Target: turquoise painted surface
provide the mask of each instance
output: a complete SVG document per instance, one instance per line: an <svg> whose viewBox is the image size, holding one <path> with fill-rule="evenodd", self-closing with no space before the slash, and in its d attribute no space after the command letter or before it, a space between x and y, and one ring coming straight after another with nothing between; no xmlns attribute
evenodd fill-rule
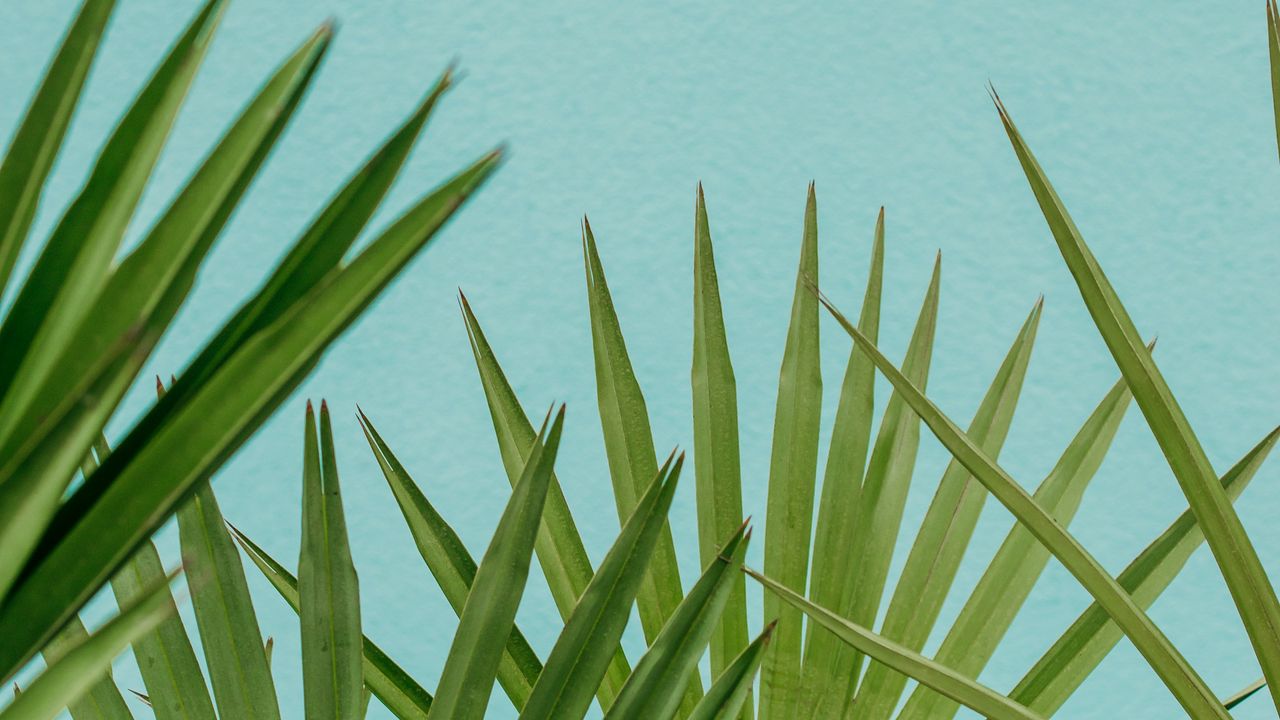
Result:
<svg viewBox="0 0 1280 720"><path fill-rule="evenodd" d="M815 178L820 202L823 284L839 303L856 307L876 208L888 207L884 347L900 354L937 248L944 252L942 310L930 393L952 416L966 421L1023 317L1041 291L1048 299L1024 398L1002 461L1026 485L1036 484L1115 376L1021 176L982 85L993 79L1144 332L1160 334L1159 360L1218 468L1223 470L1278 421L1280 182L1268 86L1262 3L1117 8L1114 4L899 3L881 6L823 2L771 7L664 2L624 8L572 3L531 4L236 0L205 66L139 217L153 217L271 65L329 15L342 21L333 52L301 114L227 232L151 370L172 373L268 268L331 191L411 106L449 59L459 57L468 77L444 104L390 203L392 211L501 139L512 143L512 162L332 352L306 386L220 475L216 484L227 516L284 559L296 558L303 398L325 396L337 410L340 458L368 633L429 687L438 676L455 620L419 561L353 419L360 402L474 551L481 552L508 492L454 299L455 287L465 288L526 406L535 414L556 400L570 404L560 475L596 560L616 529L595 407L578 235L579 215L590 212L661 448L691 444L689 401L692 199L696 180L706 184L740 396L748 511L762 518L776 378L798 251L804 186ZM123 0L39 221L44 231L78 185L99 142L195 3ZM1138 413L1133 412L1072 527L1085 544L1117 571L1185 505ZM1215 688L1229 694L1259 674L1218 574L1202 549L1153 614ZM6 137L73 8L68 0L0 3L0 126ZM1082 608L1087 598L1058 566L1051 566L983 680L1006 690ZM1064 717L1170 717L1177 707L1129 645L1121 645L1064 711ZM276 671L287 717L302 717L295 617L259 582L261 624L277 640ZM1278 468L1272 461L1242 500L1242 514L1273 574L1280 574ZM1008 515L991 503L941 623L949 623L1008 527ZM559 623L540 579L533 580L518 620L544 654ZM942 450L926 437L904 527L915 529L946 460ZM680 491L672 517L687 579L696 571L692 479ZM823 325L829 423L847 342L829 321ZM115 669L122 685L141 686L127 660ZM1241 717L1269 717L1264 699L1247 705ZM146 407L145 382L124 415ZM494 697L493 717L512 715L502 696Z"/></svg>

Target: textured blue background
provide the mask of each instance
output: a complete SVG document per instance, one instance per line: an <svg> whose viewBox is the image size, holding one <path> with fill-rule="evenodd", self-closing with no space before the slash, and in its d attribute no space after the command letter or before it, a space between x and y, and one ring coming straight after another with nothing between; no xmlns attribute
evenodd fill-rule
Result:
<svg viewBox="0 0 1280 720"><path fill-rule="evenodd" d="M938 247L944 256L942 306L930 392L956 419L967 420L1024 315L1042 291L1048 300L1022 404L1002 460L1021 482L1034 486L1116 375L1028 192L982 86L992 78L1144 332L1160 334L1159 361L1218 469L1224 469L1277 422L1280 183L1268 88L1262 2L1117 7L1117 3L810 3L754 8L732 3L539 4L241 0L233 3L131 233L142 231L272 65L328 15L342 21L336 44L304 108L221 242L152 371L175 372L230 309L253 288L332 189L396 123L450 58L460 57L468 77L441 108L389 204L391 212L497 141L510 140L513 157L498 177L332 352L304 388L220 475L216 484L227 516L284 559L296 558L303 397L326 397L336 409L340 459L368 634L431 688L456 621L423 567L352 418L359 401L442 511L478 555L508 493L453 295L464 286L528 409L566 400L570 413L559 473L595 559L617 529L595 407L578 235L579 215L590 212L661 449L690 444L689 395L692 200L695 181L705 182L739 387L747 510L762 517L777 373L794 278L805 184L818 182L824 287L851 310L860 296L875 209L888 207L884 348L900 355ZM78 186L101 139L194 6L192 1L123 0L39 218L43 232ZM1133 410L1072 527L1083 542L1116 572L1185 505L1138 414ZM1259 674L1209 553L1202 549L1153 614L1214 688L1228 694ZM69 0L0 3L0 128L7 136L73 8ZM1052 563L983 679L1001 690L1009 687L1085 605L1086 595ZM1128 644L1123 642L1065 710L1063 716L1155 718L1177 715L1176 704ZM276 673L286 717L301 718L297 623L288 608L254 577L263 631L277 637ZM1280 574L1277 471L1273 460L1241 502L1244 518L1273 574ZM1007 513L990 503L941 624L948 624L1010 524ZM946 460L943 451L926 435L903 528L913 534ZM536 572L518 620L544 654L560 622ZM672 516L686 579L695 571L693 485L681 488ZM848 340L824 322L828 428ZM112 431L120 434L149 400L145 381ZM123 685L140 686L129 661L115 670ZM1259 698L1241 716L1266 717L1269 703ZM506 700L495 696L492 716L510 716Z"/></svg>

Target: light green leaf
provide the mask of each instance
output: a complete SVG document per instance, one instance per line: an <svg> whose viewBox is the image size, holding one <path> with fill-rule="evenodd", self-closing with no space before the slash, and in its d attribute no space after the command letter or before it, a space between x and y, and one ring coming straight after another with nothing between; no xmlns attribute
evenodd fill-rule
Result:
<svg viewBox="0 0 1280 720"><path fill-rule="evenodd" d="M616 702L605 715L606 720L668 720L676 715L685 697L684 686L697 671L697 665L722 614L751 538L747 523L743 523L728 539L670 618L660 634L640 660Z"/></svg>
<svg viewBox="0 0 1280 720"><path fill-rule="evenodd" d="M360 410L359 419L367 440L404 516L418 550L455 613L461 614L474 579L476 564L458 536L433 507L364 413ZM519 629L515 626L504 650L497 672L497 679L517 710L523 708L542 670L542 664Z"/></svg>
<svg viewBox="0 0 1280 720"><path fill-rule="evenodd" d="M726 668L711 686L688 720L732 720L750 712L748 705L755 679L775 626L771 624Z"/></svg>
<svg viewBox="0 0 1280 720"><path fill-rule="evenodd" d="M157 720L215 719L213 704L191 642L174 605L169 616L152 631L142 636L133 643L133 651ZM166 577L160 557L153 543L149 541L142 545L131 559L112 580L112 587L119 607L127 607L137 601L141 595ZM193 568L188 567L189 577L198 575Z"/></svg>
<svg viewBox="0 0 1280 720"><path fill-rule="evenodd" d="M1053 715L1122 638L1122 633L1096 603L1085 610L1009 694L1046 715ZM1176 519L1169 527L1126 567L1117 580L1141 608L1148 608L1177 575L1205 537L1189 509ZM1280 437L1280 428L1270 433L1221 477L1221 484L1233 502L1250 482Z"/></svg>
<svg viewBox="0 0 1280 720"><path fill-rule="evenodd" d="M557 478L553 472L543 518L535 545L535 552L562 620L567 621L575 609L577 601L593 577L593 569ZM519 480L536 434L533 426L522 409L491 348L466 297L460 291L459 299L471 346L477 365L505 470L512 485ZM630 674L630 666L620 646L615 651L608 671L596 691L601 707L607 709Z"/></svg>
<svg viewBox="0 0 1280 720"><path fill-rule="evenodd" d="M139 602L125 610L74 648L70 650L46 670L4 710L0 712L0 720L52 720L67 706L80 697L109 672L112 660L134 640L152 629L171 612L172 603L167 578L164 582L143 595Z"/></svg>
<svg viewBox="0 0 1280 720"><path fill-rule="evenodd" d="M919 420L896 391L889 398L857 499L851 545L846 549L849 563L843 571L851 576L845 584L841 605L851 622L865 626L874 624L887 579L918 450L920 433ZM815 718L825 717L847 706L862 665L862 658L854 648L842 643L833 643L824 627L813 631L818 644L814 655L819 658L831 655L832 677L846 679L814 700ZM941 261L940 253L936 258L930 282L904 360L904 373L922 386L927 380L937 319Z"/></svg>
<svg viewBox="0 0 1280 720"><path fill-rule="evenodd" d="M849 355L833 427L818 512L808 596L817 604L840 609L846 615L851 611L848 605L856 572L849 550L853 543L858 500L870 444L874 410L875 365L855 345ZM846 707L856 685L854 651L817 623L809 623L806 630L803 690L811 715ZM867 284L858 326L871 338L878 337L884 262L884 211L882 207L876 222Z"/></svg>
<svg viewBox="0 0 1280 720"><path fill-rule="evenodd" d="M1224 700L1224 706L1229 710L1237 706L1266 686L1265 678L1260 678L1256 681Z"/></svg>
<svg viewBox="0 0 1280 720"><path fill-rule="evenodd" d="M1047 548L1116 621L1184 708L1195 718L1228 717L1220 702L1200 677L1145 613L1106 571L1099 562L1014 480L988 456L930 401L866 338L825 299L819 295L820 299L848 334L869 353L880 370L948 450Z"/></svg>
<svg viewBox="0 0 1280 720"><path fill-rule="evenodd" d="M33 221L47 177L59 152L105 28L115 6L115 0L85 0L81 5L11 141L0 170L0 294L2 294Z"/></svg>
<svg viewBox="0 0 1280 720"><path fill-rule="evenodd" d="M219 716L261 720L277 720L280 716L276 693L257 618L239 555L228 533L211 486L207 482L200 485L193 496L178 510L177 517L182 554L191 584L192 601Z"/></svg>
<svg viewBox="0 0 1280 720"><path fill-rule="evenodd" d="M432 696L375 644L366 637L363 640L363 674L366 685L385 707L402 720L425 720L432 701ZM296 613L299 608L297 579L261 548L233 527L228 526L230 533L253 563ZM267 654L270 660L269 648Z"/></svg>
<svg viewBox="0 0 1280 720"><path fill-rule="evenodd" d="M808 191L798 274L780 375L773 434L767 502L764 564L766 571L797 592L805 592L812 527L822 389L819 350L818 311L816 299L807 288L807 278L818 278L818 237L816 196L811 182ZM770 595L764 597L764 623L777 622L773 645L765 657L761 675L759 714L760 720L782 720L793 714L801 681L803 615Z"/></svg>
<svg viewBox="0 0 1280 720"><path fill-rule="evenodd" d="M1100 333L1132 391L1199 524L1230 591L1269 686L1276 707L1280 711L1280 601L1249 538L1195 434L1124 307L1062 203L993 90L993 96L1005 129L1061 252Z"/></svg>
<svg viewBox="0 0 1280 720"><path fill-rule="evenodd" d="M882 636L914 651L921 651L934 626L970 541L986 498L986 490L954 459L944 472L900 576L879 632ZM967 434L993 458L998 456L1010 428L1033 347L1042 305L1038 300L1010 348L971 423ZM869 667L857 694L852 714L860 720L889 720L897 706L907 678L878 663ZM875 621L864 616L853 621L865 624ZM938 659L943 664L958 670L956 665Z"/></svg>
<svg viewBox="0 0 1280 720"><path fill-rule="evenodd" d="M933 659L968 677L978 677L994 653L1049 561L1050 553L1022 524L1015 523L948 632ZM1131 400L1127 387L1122 380L1111 388L1074 437L1052 470L1036 490L1034 500L1062 526L1067 526L1076 513L1084 493L1105 458ZM957 702L919 686L899 714L899 720L940 720L954 716L959 707ZM1011 697L1039 712L1045 710L1012 693Z"/></svg>
<svg viewBox="0 0 1280 720"><path fill-rule="evenodd" d="M546 420L536 439L520 481L516 484L488 548L479 565L438 684L430 717L445 720L466 720L484 718L498 664L514 625L515 614L525 587L534 543L563 426L564 410L562 405L548 432Z"/></svg>
<svg viewBox="0 0 1280 720"><path fill-rule="evenodd" d="M625 523L658 468L645 401L630 361L590 224L584 216L582 229L599 411L605 446L620 524ZM637 598L637 606L645 639L651 644L682 599L682 589L672 537L668 526L662 530L644 582ZM701 695L701 678L695 675L690 681L683 704L684 713L690 712Z"/></svg>
<svg viewBox="0 0 1280 720"><path fill-rule="evenodd" d="M298 572L304 696L307 717L360 720L362 639L357 576L349 549L328 406L322 401L320 411L320 431L318 447L315 420L311 403L307 402L303 469L302 538Z"/></svg>
<svg viewBox="0 0 1280 720"><path fill-rule="evenodd" d="M547 663L521 716L528 720L543 718L582 718L588 710L596 688L604 677L630 616L630 611L647 570L661 530L665 524L683 462L682 456L673 462L670 457L660 469L623 528L554 645Z"/></svg>
<svg viewBox="0 0 1280 720"><path fill-rule="evenodd" d="M1039 716L996 692L947 668L816 605L778 582L747 568L747 573L759 581L770 591L807 614L811 620L820 622L845 642L858 647L859 652L948 696L992 720L1036 720Z"/></svg>
<svg viewBox="0 0 1280 720"><path fill-rule="evenodd" d="M704 566L714 558L722 538L726 537L743 521L736 384L726 337L712 243L703 190L699 183L696 194L695 219L693 352L691 379L698 530L700 558ZM710 669L713 677L719 676L748 644L745 579L738 576L721 622L710 640ZM751 719L751 706L747 702L745 720Z"/></svg>

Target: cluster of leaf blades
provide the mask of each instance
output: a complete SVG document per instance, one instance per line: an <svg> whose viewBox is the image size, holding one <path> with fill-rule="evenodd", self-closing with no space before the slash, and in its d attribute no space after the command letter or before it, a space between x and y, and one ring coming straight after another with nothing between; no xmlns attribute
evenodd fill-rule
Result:
<svg viewBox="0 0 1280 720"><path fill-rule="evenodd" d="M1152 359L1153 344L1143 342L1001 103L995 98L1000 117L1067 264L1121 373L1034 492L1015 480L996 461L1012 422L1043 304L1035 302L966 431L962 430L925 396L937 308L940 263L935 269L902 365L894 365L876 347L883 282L884 214L877 218L870 271L860 318L849 322L818 290L817 203L811 186L804 218L800 264L780 378L770 474L763 573L747 571L765 585L765 618L774 632L770 649L762 654L758 702L744 702L740 717L950 718L963 705L991 717L1032 718L1053 715L1126 635L1191 717L1222 717L1247 695L1272 685L1265 679L1221 701L1145 613L1202 542L1215 551L1267 675L1275 643L1274 594L1232 506L1273 448L1280 430L1267 434L1221 477L1212 470ZM695 202L693 404L699 552L704 564L727 528L742 520L736 392L702 187ZM1131 403L1136 403L1156 436L1191 507L1145 548L1118 577L1112 577L1066 529ZM600 416L620 516L634 507L639 472L656 466L645 402L625 347L591 226L584 222L583 239ZM976 682L1052 556L1062 563L1096 600L1006 695ZM932 658L920 655L936 626L988 494L1014 515L1015 523ZM923 423L953 455L891 592L886 586ZM820 498L816 488L822 384L817 352L819 307L824 305L854 342L840 392ZM532 431L466 298L462 307L501 450L510 471L513 428L526 437ZM556 521L544 524L544 571L561 608L575 596L556 576L582 544L566 507L556 499ZM711 639L711 672L718 677L748 645L745 591L734 589ZM683 592L670 560L650 569L651 595L639 599L640 616L663 617L665 600ZM873 388L877 371L894 387L873 440ZM1274 59L1280 55L1275 7L1270 6L1268 28ZM690 717L689 706L682 703L674 717ZM1280 88L1280 59L1272 67ZM665 535L658 556L667 556Z"/></svg>
<svg viewBox="0 0 1280 720"><path fill-rule="evenodd" d="M255 294L247 298L162 396L108 452L102 431L187 298L208 255L300 105L332 40L333 28L323 24L276 67L137 243L127 248L123 241L165 142L226 10L225 0L206 0L165 55L104 143L75 199L65 208L43 244L30 237L41 199L116 4L113 0L84 0L67 30L0 163L0 292L13 297L0 322L0 581L0 681L10 680L39 652L49 667L0 717L43 717L80 695L123 647L155 625L158 633L135 649L146 667L169 678L151 693L157 711L212 718L212 706L195 692L196 684L169 665L190 655L172 631L173 604L166 575L147 538L176 511L182 534L205 533L221 522L206 482L300 383L326 350L499 166L502 152L492 151L416 201L354 257L348 253L391 187L437 102L451 84L451 72L443 74L409 118L338 191ZM202 626L209 622L207 651L243 664L263 647L216 646L236 636L214 630L243 626L253 615L246 595L241 606L195 607ZM80 607L110 580L122 614L90 636L76 617ZM216 699L240 718L248 690L239 664L234 675L212 677ZM225 543L193 554L188 567L240 562ZM87 697L104 715L124 707L95 689ZM28 270L18 256L33 257Z"/></svg>
<svg viewBox="0 0 1280 720"><path fill-rule="evenodd" d="M684 461L675 453L659 465L642 391L629 359L592 229L584 219L582 235L600 416L621 531L599 568L592 567L553 468L564 419L563 407L537 429L525 414L465 296L460 303L512 494L486 553L476 562L362 411L359 422L423 558L460 621L436 690L429 694L361 633L357 582L346 539L327 407L321 407L319 433L308 407L304 469L303 546L297 579L246 536L223 526L206 470L193 471L160 516L178 507L179 528L213 695L209 696L153 547L144 542L111 581L124 612L90 637L74 616L43 649L52 666L0 718L48 717L69 701L74 719L112 716L124 700L109 677L98 680L116 649L133 640L156 717L226 717L279 717L269 665L232 539L298 613L303 630L304 697L309 717L361 718L372 694L399 718L483 718L496 683L523 719L584 717L594 701L607 718L947 718L963 706L991 718L1042 718L1055 714L1121 639L1127 637L1191 717L1220 717L1255 692L1268 687L1280 708L1280 604L1233 507L1280 437L1280 428L1264 437L1221 477L1213 470L1140 335L1000 100L992 92L1000 118L1072 276L1121 373L1034 491L1016 480L999 465L1034 344L1043 303L1034 303L965 431L926 396L939 299L940 257L900 366L877 348L883 287L884 213L876 221L868 279L857 323L846 318L818 289L817 194L809 187L795 292L779 382L762 572L745 570L763 586L766 629L751 641L741 563L751 532L743 521L736 392L703 192L695 202L693 412L701 576L685 591L666 517ZM1143 413L1188 501L1189 508L1113 578L1067 529L1132 402ZM1255 648L1264 678L1220 700L1145 612L1203 542L1213 553ZM1095 600L1007 694L977 681L1051 557L1058 559ZM923 657L989 494L1016 518L933 658ZM952 455L894 587L888 581L923 424ZM126 464L146 455L132 434L112 453L98 436L99 424L74 462L86 479L49 525L73 533L88 511L78 494L109 503L113 495L94 478L130 478ZM841 387L820 492L817 481L822 397L818 329L823 306L854 342ZM544 663L514 622L535 555L565 624ZM139 425L162 436L201 391L189 374L208 384L241 350L217 349L202 355ZM252 302L218 336L233 345L294 314ZM632 666L619 644L634 604L649 649ZM1275 99L1280 110L1280 33L1274 1L1267 4ZM877 425L873 411L876 372L894 388ZM348 187L316 224L325 228L347 224L333 215L358 193ZM271 299L305 297L292 277L263 289ZM712 682L704 688L697 663L709 648ZM32 557L58 556L38 537ZM482 177L444 186L469 189ZM229 430L229 449L244 439ZM93 368L110 381L113 369Z"/></svg>

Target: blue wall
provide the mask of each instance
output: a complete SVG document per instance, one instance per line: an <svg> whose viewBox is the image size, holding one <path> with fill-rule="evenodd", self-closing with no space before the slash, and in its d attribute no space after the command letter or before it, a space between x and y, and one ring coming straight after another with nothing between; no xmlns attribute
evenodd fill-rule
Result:
<svg viewBox="0 0 1280 720"><path fill-rule="evenodd" d="M441 108L380 221L452 170L504 139L514 152L496 179L330 354L308 383L217 478L225 514L281 558L296 558L303 398L325 396L337 412L339 454L368 633L426 685L435 685L455 620L418 558L353 418L358 401L477 555L483 548L508 492L453 294L465 288L524 402L533 414L559 400L570 406L559 474L596 560L617 528L596 415L578 235L579 216L590 213L661 451L690 443L689 396L692 200L698 179L707 191L740 397L747 510L762 518L776 382L793 284L806 182L817 180L824 285L839 304L857 307L875 212L888 207L884 346L900 355L938 247L943 251L942 305L930 394L959 421L967 420L1023 317L1041 292L1047 305L1021 408L1002 461L1026 485L1036 484L1116 376L1007 145L983 86L993 80L1143 331L1161 336L1158 359L1215 464L1223 470L1277 422L1280 184L1270 99L1262 2L1116 7L1117 3L782 3L756 10L739 3L650 3L636 8L569 3L235 0L139 215L153 217L271 66L330 14L342 24L332 53L299 117L230 227L150 371L173 373L267 270L337 184L409 109L448 60L458 56L468 76ZM101 139L196 3L123 0L38 222L44 232L77 187ZM1116 572L1185 505L1137 411L1133 411L1072 527L1080 539ZM1257 667L1211 558L1201 549L1153 614L1215 689L1227 694L1257 677ZM0 129L7 136L73 9L70 0L13 0L0 4ZM1085 605L1086 596L1060 567L1051 565L983 680L1007 689ZM1126 642L1064 710L1065 716L1155 718L1179 714L1173 700ZM297 630L293 613L254 577L264 631L277 637L276 672L287 717L301 718ZM1242 514L1273 574L1280 574L1277 473L1273 460L1242 500ZM949 623L1008 527L1009 515L991 503L941 623ZM518 620L544 654L560 622L536 573ZM947 458L927 435L903 528L913 534ZM693 484L682 486L672 516L686 579L695 572ZM828 429L848 340L824 321ZM113 434L147 404L149 383L141 382ZM134 668L122 660L115 671L122 684L140 687ZM1241 717L1268 717L1268 703L1259 697ZM494 697L493 717L510 716L505 699ZM163 549L176 562L171 532Z"/></svg>

